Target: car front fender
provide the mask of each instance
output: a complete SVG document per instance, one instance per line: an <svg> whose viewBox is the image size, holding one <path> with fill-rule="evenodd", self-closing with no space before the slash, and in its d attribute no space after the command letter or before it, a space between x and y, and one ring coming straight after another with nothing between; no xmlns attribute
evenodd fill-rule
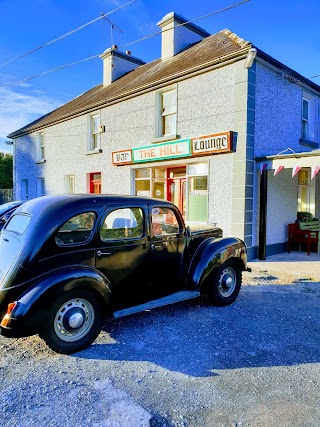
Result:
<svg viewBox="0 0 320 427"><path fill-rule="evenodd" d="M76 266L71 268L54 271L40 279L31 287L28 289L16 300L17 304L11 315L12 318L8 327L12 332L7 331L9 336L25 336L38 333L41 327L45 322L47 309L58 294L69 291L76 288L89 290L88 292L95 293L105 307L106 314L108 314L108 308L110 301L110 284L105 277L95 270L81 266Z"/></svg>
<svg viewBox="0 0 320 427"><path fill-rule="evenodd" d="M206 239L197 249L192 258L188 272L187 279L187 289L196 289L201 290L202 286L210 274L216 269L217 269L228 260L233 259L242 271L247 270L247 249L245 243L240 239L232 237L225 238L221 238L217 239L213 238Z"/></svg>

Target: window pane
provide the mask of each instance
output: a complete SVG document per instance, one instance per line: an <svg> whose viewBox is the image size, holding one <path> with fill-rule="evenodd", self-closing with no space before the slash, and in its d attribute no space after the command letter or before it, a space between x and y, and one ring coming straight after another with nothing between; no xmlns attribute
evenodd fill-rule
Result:
<svg viewBox="0 0 320 427"><path fill-rule="evenodd" d="M176 111L176 91L171 91L162 94L162 105L163 109L162 114L166 114L164 115L175 113Z"/></svg>
<svg viewBox="0 0 320 427"><path fill-rule="evenodd" d="M108 214L103 224L102 228L100 232L100 237L102 241L112 240L134 238L142 237L143 233L143 211L139 208L124 208L115 210Z"/></svg>
<svg viewBox="0 0 320 427"><path fill-rule="evenodd" d="M308 114L309 104L308 100L304 99L303 100L303 106L302 113L302 117L304 120L308 120Z"/></svg>
<svg viewBox="0 0 320 427"><path fill-rule="evenodd" d="M138 178L149 178L150 176L150 169L139 169L135 171L135 177Z"/></svg>
<svg viewBox="0 0 320 427"><path fill-rule="evenodd" d="M96 214L93 212L87 212L75 216L71 218L63 224L57 233L55 238L56 242L59 246L72 245L80 244L86 242L90 239L96 218Z"/></svg>
<svg viewBox="0 0 320 427"><path fill-rule="evenodd" d="M188 175L207 175L208 173L208 163L198 163L196 164L192 164L188 165Z"/></svg>
<svg viewBox="0 0 320 427"><path fill-rule="evenodd" d="M155 178L165 178L166 176L166 169L162 169L156 168L152 170L152 177Z"/></svg>
<svg viewBox="0 0 320 427"><path fill-rule="evenodd" d="M157 198L164 199L165 199L165 181L154 181L153 188L153 192L152 196Z"/></svg>
<svg viewBox="0 0 320 427"><path fill-rule="evenodd" d="M100 147L100 137L101 137L100 133L96 133L98 134L93 134L92 137L92 149L95 149Z"/></svg>
<svg viewBox="0 0 320 427"><path fill-rule="evenodd" d="M175 214L171 209L160 207L156 207L152 209L152 227L153 235L161 235L174 234L178 233L181 229L180 225L177 218Z"/></svg>
<svg viewBox="0 0 320 427"><path fill-rule="evenodd" d="M95 132L99 132L100 120L100 115L97 115L92 117L92 131Z"/></svg>
<svg viewBox="0 0 320 427"><path fill-rule="evenodd" d="M140 181L136 181L136 195L141 196L145 196L149 197L151 195L150 190L150 180L138 180Z"/></svg>
<svg viewBox="0 0 320 427"><path fill-rule="evenodd" d="M189 178L189 192L188 215L188 221L207 222L208 218L208 193L207 176L200 177L195 177Z"/></svg>
<svg viewBox="0 0 320 427"><path fill-rule="evenodd" d="M163 133L164 135L168 135L175 134L176 132L176 115L174 114L166 116L163 117Z"/></svg>
<svg viewBox="0 0 320 427"><path fill-rule="evenodd" d="M298 173L298 181L299 185L308 185L308 178L309 174L307 170L300 170Z"/></svg>

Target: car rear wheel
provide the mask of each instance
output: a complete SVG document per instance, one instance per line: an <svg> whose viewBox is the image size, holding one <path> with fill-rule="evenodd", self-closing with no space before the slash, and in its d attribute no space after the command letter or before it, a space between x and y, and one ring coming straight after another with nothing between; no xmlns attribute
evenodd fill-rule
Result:
<svg viewBox="0 0 320 427"><path fill-rule="evenodd" d="M102 308L97 298L92 294L86 290L76 289L65 293L57 298L49 309L47 322L40 335L51 349L59 353L68 354L79 351L87 347L94 341L101 331L102 323Z"/></svg>
<svg viewBox="0 0 320 427"><path fill-rule="evenodd" d="M227 261L221 265L217 271L211 276L210 280L212 280L209 292L209 296L212 303L219 306L223 306L231 304L235 301L239 293L241 286L242 278L242 274L241 270L237 264L233 261Z"/></svg>

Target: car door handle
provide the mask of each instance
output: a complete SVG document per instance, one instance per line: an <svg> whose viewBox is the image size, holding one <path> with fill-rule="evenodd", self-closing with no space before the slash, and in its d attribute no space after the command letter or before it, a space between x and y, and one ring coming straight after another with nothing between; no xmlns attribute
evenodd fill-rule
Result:
<svg viewBox="0 0 320 427"><path fill-rule="evenodd" d="M161 248L164 246L161 244L156 245L152 243L151 245L151 249L154 250L156 248Z"/></svg>
<svg viewBox="0 0 320 427"><path fill-rule="evenodd" d="M111 253L107 252L103 252L100 250L97 251L97 256L106 255L111 255Z"/></svg>

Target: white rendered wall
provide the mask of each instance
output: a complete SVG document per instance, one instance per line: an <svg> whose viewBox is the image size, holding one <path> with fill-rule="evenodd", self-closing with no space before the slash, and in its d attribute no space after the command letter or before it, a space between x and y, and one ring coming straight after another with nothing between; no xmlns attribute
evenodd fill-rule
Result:
<svg viewBox="0 0 320 427"><path fill-rule="evenodd" d="M105 126L105 133L101 133L101 145L102 153L87 155L88 114L44 129L45 153L46 163L39 165L35 164L37 134L20 138L16 142L16 191L18 199L20 192L20 180L28 177L30 198L36 197L36 176L44 176L47 194L64 193L64 175L75 175L75 193L87 193L86 173L102 172L102 193L127 194L133 193L133 177L132 166L113 166L111 153L118 150L149 145L155 140L156 130L156 104L157 92L154 91L94 112L101 114L101 124ZM212 72L197 76L177 84L178 103L177 132L180 138L186 138L232 130L234 125L234 66L230 65ZM232 153L207 157L153 163L141 165L142 168L161 164L166 166L209 161L209 223L215 222L223 228L225 235L231 235Z"/></svg>

